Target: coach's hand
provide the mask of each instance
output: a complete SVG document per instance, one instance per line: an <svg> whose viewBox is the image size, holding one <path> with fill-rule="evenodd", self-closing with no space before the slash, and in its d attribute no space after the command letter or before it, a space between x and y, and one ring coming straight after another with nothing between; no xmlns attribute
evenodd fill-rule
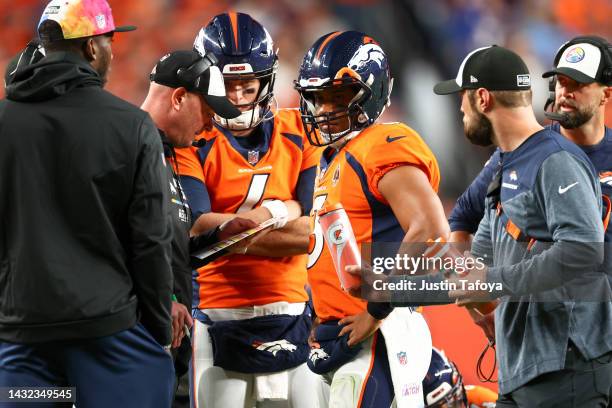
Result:
<svg viewBox="0 0 612 408"><path fill-rule="evenodd" d="M171 310L172 322L172 342L171 347L175 348L179 347L185 334L185 325L190 329L193 325L193 321L187 308L183 304L173 301Z"/></svg>
<svg viewBox="0 0 612 408"><path fill-rule="evenodd" d="M340 325L345 325L340 332L338 336L342 336L345 334L349 333L348 346L353 346L365 340L374 334L383 321L376 319L366 311L361 313L356 315L343 318L337 323Z"/></svg>

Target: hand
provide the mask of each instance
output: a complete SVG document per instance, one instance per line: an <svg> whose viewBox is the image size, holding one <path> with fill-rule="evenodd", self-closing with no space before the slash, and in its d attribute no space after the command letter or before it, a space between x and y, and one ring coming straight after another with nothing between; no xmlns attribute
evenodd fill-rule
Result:
<svg viewBox="0 0 612 408"><path fill-rule="evenodd" d="M219 231L218 236L219 241L222 241L234 235L238 234L252 228L256 228L258 224L254 220L239 217L235 217L229 221L221 224Z"/></svg>
<svg viewBox="0 0 612 408"><path fill-rule="evenodd" d="M313 322L312 327L310 333L308 337L308 345L309 345L311 349L316 348L321 348L320 344L316 341L315 335L315 331L319 324L320 324L320 320L317 316Z"/></svg>
<svg viewBox="0 0 612 408"><path fill-rule="evenodd" d="M374 281L380 281L379 286L382 286L388 280L388 276L384 274L374 274L370 265L364 264L363 266L355 265L348 265L345 267L345 271L350 274L359 277L362 285L348 289L348 293L352 296L358 298L374 302L387 302L391 301L391 292L388 290L374 290Z"/></svg>
<svg viewBox="0 0 612 408"><path fill-rule="evenodd" d="M490 300L491 294L489 291L481 289L469 289L470 284L487 282L487 266L481 263L480 265L476 262L472 262L473 267L460 276L454 273L451 274L447 279L449 283L455 283L458 289L449 291L449 297L459 300L463 300L468 299L472 302L482 300ZM471 254L467 250L464 254L464 259L473 258Z"/></svg>
<svg viewBox="0 0 612 408"><path fill-rule="evenodd" d="M238 217L236 217L221 225L219 230L218 237L220 241L224 240L247 230L257 227L258 224L254 220ZM227 251L234 254L246 254L248 247L264 235L268 230L266 229L248 238L243 240L238 243L227 248Z"/></svg>
<svg viewBox="0 0 612 408"><path fill-rule="evenodd" d="M193 325L193 320L187 308L183 304L173 301L171 310L172 322L172 331L173 333L171 347L175 348L179 347L185 334L185 325L190 329Z"/></svg>
<svg viewBox="0 0 612 408"><path fill-rule="evenodd" d="M349 333L349 338L347 344L351 347L365 340L374 334L378 329L382 323L382 320L375 319L366 310L360 314L343 318L337 323L340 325L345 325L340 332L338 336L342 336L345 334Z"/></svg>

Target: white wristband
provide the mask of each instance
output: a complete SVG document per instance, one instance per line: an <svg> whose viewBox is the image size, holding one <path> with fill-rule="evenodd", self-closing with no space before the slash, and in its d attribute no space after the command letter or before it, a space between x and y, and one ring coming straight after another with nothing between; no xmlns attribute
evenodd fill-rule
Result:
<svg viewBox="0 0 612 408"><path fill-rule="evenodd" d="M270 201L266 201L261 204L261 206L267 208L271 214L272 218L278 218L279 220L274 224L273 229L278 229L283 227L286 225L288 217L288 210L287 206L283 201L279 200L272 200Z"/></svg>

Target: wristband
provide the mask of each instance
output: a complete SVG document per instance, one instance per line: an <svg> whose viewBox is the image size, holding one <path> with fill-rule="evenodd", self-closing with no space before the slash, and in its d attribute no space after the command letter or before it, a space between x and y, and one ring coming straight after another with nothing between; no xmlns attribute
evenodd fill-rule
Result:
<svg viewBox="0 0 612 408"><path fill-rule="evenodd" d="M278 229L283 227L286 225L288 217L288 210L287 206L283 201L279 200L272 200L270 201L266 201L261 204L261 206L267 208L271 214L272 218L278 218L279 220L273 225L273 229Z"/></svg>

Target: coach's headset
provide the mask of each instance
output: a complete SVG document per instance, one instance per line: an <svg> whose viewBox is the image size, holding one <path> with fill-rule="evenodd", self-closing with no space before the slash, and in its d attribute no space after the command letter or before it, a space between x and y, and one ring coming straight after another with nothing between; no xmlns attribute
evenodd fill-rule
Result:
<svg viewBox="0 0 612 408"><path fill-rule="evenodd" d="M202 74L218 63L217 57L211 53L207 53L199 59L186 68L179 68L176 73L178 78L186 85L186 89L191 90L198 89L200 85L200 79ZM201 147L205 145L206 141L204 138L191 143L195 147Z"/></svg>
<svg viewBox="0 0 612 408"><path fill-rule="evenodd" d="M211 67L217 64L218 60L216 56L211 53L207 53L187 68L179 68L177 71L177 77L186 84L193 89L198 89L200 85L200 81L201 75L205 72Z"/></svg>
<svg viewBox="0 0 612 408"><path fill-rule="evenodd" d="M556 68L564 51L570 46L581 43L587 43L595 46L600 50L603 61L603 66L601 69L600 78L596 81L608 85L612 85L612 45L608 41L601 37L593 36L580 36L564 43L558 50L555 57L553 66ZM544 107L544 113L546 117L552 120L558 121L563 119L565 115L554 112L548 112L547 110L555 101L555 92L557 77L557 75L553 75L549 81L549 96Z"/></svg>

